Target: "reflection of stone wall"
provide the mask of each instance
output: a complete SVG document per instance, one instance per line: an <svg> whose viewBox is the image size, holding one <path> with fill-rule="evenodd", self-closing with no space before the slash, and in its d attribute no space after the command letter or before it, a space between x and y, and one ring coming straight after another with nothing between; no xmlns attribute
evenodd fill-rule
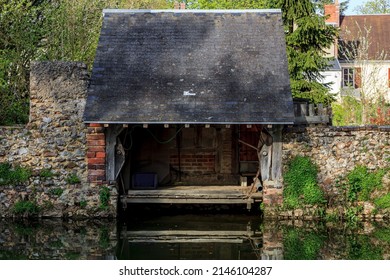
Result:
<svg viewBox="0 0 390 280"><path fill-rule="evenodd" d="M20 165L31 169L33 175L28 182L15 186L0 186L0 210L1 216L10 216L12 207L15 202L21 200L35 201L41 208L41 216L82 216L115 215L116 209L116 191L112 191L112 208L108 211L99 211L99 189L87 183L86 140L86 127L82 121L89 75L85 65L79 63L59 62L38 62L31 65L30 91L30 121L26 127L0 127L0 162L8 162L15 166ZM80 179L79 183L69 181L70 176ZM46 176L42 175L46 170Z"/></svg>
<svg viewBox="0 0 390 280"><path fill-rule="evenodd" d="M10 223L3 220L0 224L0 259L34 259L45 260L56 259L60 260L73 259L83 260L88 259L116 259L116 247L117 241L115 221L73 221L68 223L60 220L51 219L49 220L43 220L38 223L31 222L27 223Z"/></svg>

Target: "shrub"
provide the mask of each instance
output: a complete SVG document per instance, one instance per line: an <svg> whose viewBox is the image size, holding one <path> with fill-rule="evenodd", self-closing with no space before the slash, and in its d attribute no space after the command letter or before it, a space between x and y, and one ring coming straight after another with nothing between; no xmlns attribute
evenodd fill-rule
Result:
<svg viewBox="0 0 390 280"><path fill-rule="evenodd" d="M77 184L81 182L81 181L77 175L75 174L71 174L66 178L66 182L69 184Z"/></svg>
<svg viewBox="0 0 390 280"><path fill-rule="evenodd" d="M375 199L374 203L377 209L383 209L390 208L390 193L387 193L387 194L383 196L376 199Z"/></svg>
<svg viewBox="0 0 390 280"><path fill-rule="evenodd" d="M55 176L56 175L52 170L48 169L42 169L40 172L39 176L43 178L51 178Z"/></svg>
<svg viewBox="0 0 390 280"><path fill-rule="evenodd" d="M51 189L50 192L51 194L57 196L61 196L64 191L62 188L53 188L55 189Z"/></svg>
<svg viewBox="0 0 390 280"><path fill-rule="evenodd" d="M284 200L284 205L288 208L296 208L303 204L310 205L314 205L324 203L325 201L323 192L319 186L317 182L317 177L318 169L316 165L307 157L297 156L288 163L288 168L284 176L285 187L283 192Z"/></svg>
<svg viewBox="0 0 390 280"><path fill-rule="evenodd" d="M8 163L1 163L0 166L0 185L9 185L21 183L28 181L31 175L31 171L28 169L23 167L17 166L14 168Z"/></svg>
<svg viewBox="0 0 390 280"><path fill-rule="evenodd" d="M13 206L12 210L15 214L20 215L29 215L27 216L38 214L40 209L39 210L39 206L34 202L30 201L17 201Z"/></svg>
<svg viewBox="0 0 390 280"><path fill-rule="evenodd" d="M370 199L370 195L372 191L376 188L382 188L382 179L385 174L385 171L381 169L376 172L369 172L366 166L357 165L347 176L348 184L348 189L347 196L348 200L352 202L358 200L366 201Z"/></svg>
<svg viewBox="0 0 390 280"><path fill-rule="evenodd" d="M303 192L304 200L305 204L312 205L321 204L325 202L324 195L323 191L321 189L317 184L313 182L308 182L310 183L306 183L303 188Z"/></svg>

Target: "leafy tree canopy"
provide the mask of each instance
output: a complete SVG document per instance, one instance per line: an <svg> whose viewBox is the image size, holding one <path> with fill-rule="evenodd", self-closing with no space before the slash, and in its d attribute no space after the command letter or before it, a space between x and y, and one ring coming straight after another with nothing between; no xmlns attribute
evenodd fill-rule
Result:
<svg viewBox="0 0 390 280"><path fill-rule="evenodd" d="M317 14L313 3L309 0L271 0L271 7L282 9L283 20L286 32L287 52L292 93L294 97L298 97L310 99L313 103L322 103L329 104L333 98L329 95L329 91L327 85L323 85L319 81L321 77L320 71L325 70L329 62L329 58L324 58L325 50L332 45L337 34L337 30L332 26L325 24L325 17Z"/></svg>
<svg viewBox="0 0 390 280"><path fill-rule="evenodd" d="M390 0L370 0L365 3L356 7L355 10L358 14L389 14L390 12Z"/></svg>

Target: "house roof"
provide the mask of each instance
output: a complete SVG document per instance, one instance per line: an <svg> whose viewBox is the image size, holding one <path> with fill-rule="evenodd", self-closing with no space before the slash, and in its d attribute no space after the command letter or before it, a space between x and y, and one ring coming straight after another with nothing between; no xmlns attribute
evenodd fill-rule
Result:
<svg viewBox="0 0 390 280"><path fill-rule="evenodd" d="M389 59L390 53L390 14L384 14L382 15L364 15L342 16L340 22L340 43L348 48L359 45L363 46L363 39L368 39L369 44L367 47L359 47L360 52L357 56L363 59L376 60L384 59L381 53L387 53L387 60ZM342 50L339 54L339 59L345 60L346 58ZM353 60L354 56L349 58Z"/></svg>
<svg viewBox="0 0 390 280"><path fill-rule="evenodd" d="M104 10L104 19L92 72L84 116L84 121L88 123L189 123L229 124L240 123L290 123L294 121L293 105L288 72L285 42L280 10L197 10Z"/></svg>
<svg viewBox="0 0 390 280"><path fill-rule="evenodd" d="M331 59L328 64L328 66L326 70L327 71L340 71L341 69L340 63L339 63L338 59Z"/></svg>

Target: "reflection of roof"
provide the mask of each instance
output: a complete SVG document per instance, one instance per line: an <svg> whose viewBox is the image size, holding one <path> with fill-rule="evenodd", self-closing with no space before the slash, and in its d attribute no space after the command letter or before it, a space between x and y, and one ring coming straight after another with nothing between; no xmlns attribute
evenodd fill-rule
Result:
<svg viewBox="0 0 390 280"><path fill-rule="evenodd" d="M340 22L340 39L345 43L349 43L353 42L360 44L363 38L369 39L370 44L367 55L368 55L368 59L374 60L379 58L379 54L384 51L389 57L390 53L390 14L386 14L382 15L364 15L342 16ZM343 59L341 52L340 55L340 59Z"/></svg>
<svg viewBox="0 0 390 280"><path fill-rule="evenodd" d="M172 10L160 11L104 10L104 18L91 78L84 118L85 122L110 123L292 123L294 118L287 63L284 35L280 10L210 11Z"/></svg>

